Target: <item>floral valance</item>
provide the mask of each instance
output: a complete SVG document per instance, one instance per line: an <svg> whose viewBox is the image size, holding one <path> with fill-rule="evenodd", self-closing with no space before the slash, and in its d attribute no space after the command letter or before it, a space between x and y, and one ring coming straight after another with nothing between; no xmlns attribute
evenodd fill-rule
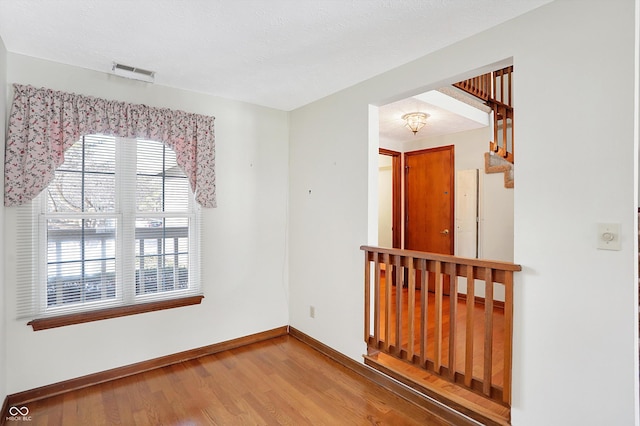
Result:
<svg viewBox="0 0 640 426"><path fill-rule="evenodd" d="M52 180L56 169L64 162L64 152L84 135L101 134L126 138L142 138L163 142L176 153L177 163L188 177L199 204L204 207L216 207L214 117L192 114L186 112L77 95L43 88L14 84L14 97L10 115L5 155L5 206L14 206L28 202L45 189Z"/></svg>

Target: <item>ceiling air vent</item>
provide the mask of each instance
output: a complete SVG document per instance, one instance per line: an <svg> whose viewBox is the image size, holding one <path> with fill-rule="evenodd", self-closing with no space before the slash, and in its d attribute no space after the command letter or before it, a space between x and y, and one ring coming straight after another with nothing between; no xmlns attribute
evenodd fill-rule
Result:
<svg viewBox="0 0 640 426"><path fill-rule="evenodd" d="M155 72L147 70L126 65L120 64L114 62L112 68L113 73L116 75L127 78L153 83L154 81Z"/></svg>

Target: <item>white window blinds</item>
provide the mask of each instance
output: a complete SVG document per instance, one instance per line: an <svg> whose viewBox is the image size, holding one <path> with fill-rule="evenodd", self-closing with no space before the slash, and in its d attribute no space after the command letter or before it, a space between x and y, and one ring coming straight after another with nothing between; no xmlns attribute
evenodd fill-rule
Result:
<svg viewBox="0 0 640 426"><path fill-rule="evenodd" d="M177 165L175 153L159 141L123 139L99 135L83 137L65 152L64 162L56 170L54 180L34 201L29 215L22 208L19 241L25 241L18 260L22 263L18 286L19 298L18 317L45 317L201 294L199 271L199 209L192 194L187 177ZM26 273L28 263L32 273Z"/></svg>

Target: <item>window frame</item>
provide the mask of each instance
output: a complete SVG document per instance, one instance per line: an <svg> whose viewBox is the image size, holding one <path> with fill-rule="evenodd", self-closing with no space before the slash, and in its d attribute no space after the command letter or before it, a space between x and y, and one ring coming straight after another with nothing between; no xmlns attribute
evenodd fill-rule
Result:
<svg viewBox="0 0 640 426"><path fill-rule="evenodd" d="M47 188L37 196L32 205L33 252L32 261L36 271L32 291L37 293L32 302L32 317L38 317L27 323L33 327L34 331L136 314L199 304L203 298L200 280L200 209L190 185L186 186L188 193L188 211L175 212L165 211L164 204L161 211L138 211L135 190L121 191L127 185L135 185L139 175L136 169L138 162L124 159L137 157L138 143L142 138L133 139L98 135L86 135L115 139L115 211L104 213L72 213L48 212ZM81 301L77 304L49 306L48 297L48 265L49 257L47 221L52 218L66 218L113 217L116 221L114 242L115 246L116 280L114 298L94 301ZM188 245L188 288L136 294L136 243L144 244L145 239L139 239L135 221L141 218L162 218L164 223L167 218L183 218L187 219ZM164 249L157 256L174 256L179 253L166 253ZM152 141L162 145L164 149L171 150L170 146L158 141ZM166 244L164 231L171 228L163 228L162 245ZM166 195L163 181L163 200ZM162 169L166 172L164 160ZM82 136L77 143L86 137ZM82 257L81 263L87 259ZM84 175L87 171L80 172Z"/></svg>

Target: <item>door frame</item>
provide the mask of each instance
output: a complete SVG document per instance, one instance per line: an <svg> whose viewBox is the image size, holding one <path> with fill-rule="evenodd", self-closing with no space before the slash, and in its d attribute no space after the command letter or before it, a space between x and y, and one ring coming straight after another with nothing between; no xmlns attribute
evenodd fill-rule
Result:
<svg viewBox="0 0 640 426"><path fill-rule="evenodd" d="M392 242L393 248L402 248L401 237L402 233L401 216L401 157L403 153L383 148L379 148L379 155L392 156Z"/></svg>

